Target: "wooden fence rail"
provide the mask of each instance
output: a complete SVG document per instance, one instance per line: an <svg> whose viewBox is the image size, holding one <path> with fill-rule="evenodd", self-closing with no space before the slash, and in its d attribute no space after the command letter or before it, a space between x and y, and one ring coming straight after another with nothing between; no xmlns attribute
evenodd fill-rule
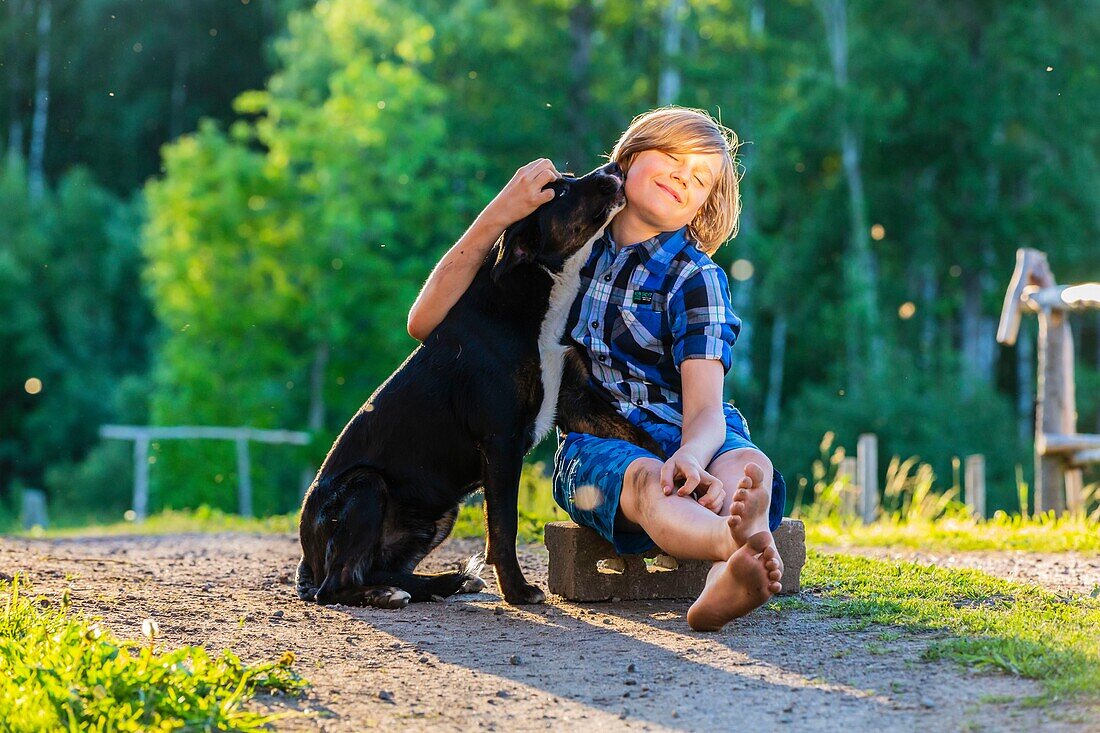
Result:
<svg viewBox="0 0 1100 733"><path fill-rule="evenodd" d="M149 444L155 440L200 439L231 440L236 443L238 478L238 511L243 516L252 516L252 489L250 471L249 441L276 444L307 445L310 441L310 434L306 432L279 430L264 430L245 427L193 426L154 426L102 425L99 432L102 438L129 440L134 442L134 468L133 509L136 521L145 521L148 510L149 470Z"/></svg>

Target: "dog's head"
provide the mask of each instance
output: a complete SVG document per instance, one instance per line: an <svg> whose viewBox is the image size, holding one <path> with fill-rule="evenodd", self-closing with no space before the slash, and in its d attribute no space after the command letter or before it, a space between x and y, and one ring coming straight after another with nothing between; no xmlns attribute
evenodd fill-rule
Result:
<svg viewBox="0 0 1100 733"><path fill-rule="evenodd" d="M508 227L504 233L502 245L492 271L494 282L521 262L538 262L554 273L561 271L566 260L596 238L601 233L613 216L625 206L624 174L617 163L611 162L579 178L566 175L543 186L555 190L555 197L524 218Z"/></svg>

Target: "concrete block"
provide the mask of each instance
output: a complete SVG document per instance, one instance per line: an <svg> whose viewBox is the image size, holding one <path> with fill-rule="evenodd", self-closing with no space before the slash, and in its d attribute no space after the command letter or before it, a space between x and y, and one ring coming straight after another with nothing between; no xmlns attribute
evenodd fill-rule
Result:
<svg viewBox="0 0 1100 733"><path fill-rule="evenodd" d="M575 601L601 601L615 598L625 600L652 599L694 599L702 591L711 562L705 561L677 561L655 549L642 555L617 556L612 545L592 530L569 521L547 523L544 536L549 555L548 587L551 592ZM800 588L800 575L806 559L805 530L802 521L785 518L774 535L784 566L781 595L797 593ZM646 558L654 558L652 565L645 562Z"/></svg>

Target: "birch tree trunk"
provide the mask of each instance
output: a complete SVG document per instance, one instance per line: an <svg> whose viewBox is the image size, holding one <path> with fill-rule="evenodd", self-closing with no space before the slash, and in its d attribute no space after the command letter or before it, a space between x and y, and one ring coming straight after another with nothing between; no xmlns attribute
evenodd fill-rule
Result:
<svg viewBox="0 0 1100 733"><path fill-rule="evenodd" d="M848 50L847 0L814 0L824 22L834 80L841 103L838 109L842 163L849 194L849 244L844 266L844 283L848 311L846 341L846 352L849 374L850 395L858 396L868 379L882 375L882 353L877 306L877 263L871 249L859 145L848 105Z"/></svg>
<svg viewBox="0 0 1100 733"><path fill-rule="evenodd" d="M734 311L743 318L729 378L743 384L751 383L754 373L752 357L753 325L750 319L744 317L750 313L755 279L751 277L742 281L734 280L731 284L731 298ZM742 192L742 198L749 203L741 212L737 242L737 257L753 261L755 253L750 248L756 224L755 212L752 204L756 197ZM765 28L765 10L763 0L753 0L750 10L750 36L758 41L763 35ZM751 95L747 95L739 133L740 140L752 139L752 132L755 128L757 110ZM764 70L758 54L754 54L749 66L750 79L746 87L756 89L762 88L764 81ZM745 146L745 151L741 157L746 169L751 169L752 146ZM747 188L757 190L754 179L745 178L749 182Z"/></svg>
<svg viewBox="0 0 1100 733"><path fill-rule="evenodd" d="M325 409L324 396L324 377L330 354L330 344L326 338L317 347L310 373L310 398L307 425L310 433L315 437L324 430ZM303 469L300 480L300 492L303 496L311 484L316 473L316 469L310 466Z"/></svg>
<svg viewBox="0 0 1100 733"><path fill-rule="evenodd" d="M31 200L41 199L44 189L44 156L48 118L50 53L51 5L50 0L40 0L39 11L36 33L37 43L37 51L35 69L35 97L28 162L28 187Z"/></svg>
<svg viewBox="0 0 1100 733"><path fill-rule="evenodd" d="M781 398L784 375L784 365L788 326L786 314L780 311L776 316L772 332L768 385L764 408L765 439L770 444L777 438L781 404Z"/></svg>
<svg viewBox="0 0 1100 733"><path fill-rule="evenodd" d="M569 104L567 115L570 128L570 160L566 166L579 174L583 172L589 155L588 144L589 137L588 112L590 96L589 92L594 12L591 0L578 0L569 12L569 29L573 47L570 62L569 85Z"/></svg>
<svg viewBox="0 0 1100 733"><path fill-rule="evenodd" d="M9 100L9 125L7 139L7 155L23 155L24 128L23 111L25 90L22 75L20 74L23 58L20 52L20 31L33 9L31 3L25 0L7 0L11 31L8 35L10 43L3 49L4 55L3 62L7 69L7 81Z"/></svg>
<svg viewBox="0 0 1100 733"><path fill-rule="evenodd" d="M663 10L662 65L658 82L658 104L662 106L674 103L679 98L682 81L681 71L679 67L683 25L682 18L684 0L668 0Z"/></svg>
<svg viewBox="0 0 1100 733"><path fill-rule="evenodd" d="M185 122L184 117L187 97L186 82L189 69L189 54L186 48L182 47L177 50L177 54L174 58L172 84L170 95L169 138L173 140L183 134Z"/></svg>

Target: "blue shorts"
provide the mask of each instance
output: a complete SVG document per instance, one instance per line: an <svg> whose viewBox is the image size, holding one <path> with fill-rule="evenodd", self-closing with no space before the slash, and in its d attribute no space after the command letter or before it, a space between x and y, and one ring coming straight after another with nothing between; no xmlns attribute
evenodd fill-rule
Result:
<svg viewBox="0 0 1100 733"><path fill-rule="evenodd" d="M648 451L626 441L602 438L582 433L569 433L562 439L559 432L559 445L556 453L553 477L553 492L555 500L576 524L592 528L613 545L619 554L640 554L657 546L646 532L615 531L615 522L626 470L633 461L642 457L660 459ZM725 402L723 406L727 425L726 439L715 455L742 448L758 449L751 441L746 421L737 408ZM681 427L650 419L643 426L661 446L667 455L674 453L681 444ZM769 527L774 532L782 520L786 494L785 482L778 470L774 470L769 515Z"/></svg>

